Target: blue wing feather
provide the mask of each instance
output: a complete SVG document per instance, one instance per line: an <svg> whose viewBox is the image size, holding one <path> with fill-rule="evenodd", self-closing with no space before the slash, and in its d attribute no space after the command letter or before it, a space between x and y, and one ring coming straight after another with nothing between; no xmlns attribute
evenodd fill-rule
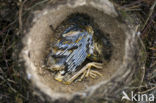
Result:
<svg viewBox="0 0 156 103"><path fill-rule="evenodd" d="M93 45L92 40L92 35L91 35L87 32L81 32L77 34L78 35L64 37L60 42L56 44L56 47L61 50L59 51L55 54L55 55L59 57L64 56L66 57L62 58L64 60L59 60L62 62L66 65L66 67L65 71L71 73L77 70L77 67L81 65L85 60L90 52L87 51L94 51L92 50ZM68 28L64 33L70 32L72 30L78 30L77 27L73 26L73 27ZM77 42L75 41L79 39L80 38L82 39ZM66 43L69 41L73 43ZM73 49L72 51L71 53L71 49ZM88 47L86 46L89 45ZM65 42L66 40L67 42Z"/></svg>
<svg viewBox="0 0 156 103"><path fill-rule="evenodd" d="M86 32L82 32L86 35L82 35L87 37L85 39L84 37L79 41L78 46L79 46L78 49L74 50L70 55L68 59L68 56L66 61L67 67L67 71L70 72L74 72L78 66L79 66L84 62L86 58L88 53L87 54L87 49L89 49L85 46L89 43L88 40L92 38L91 37L89 34L88 36Z"/></svg>

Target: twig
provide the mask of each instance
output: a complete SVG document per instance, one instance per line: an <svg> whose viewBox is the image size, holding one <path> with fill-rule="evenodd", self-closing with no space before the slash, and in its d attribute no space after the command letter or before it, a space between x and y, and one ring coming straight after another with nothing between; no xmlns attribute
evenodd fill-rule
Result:
<svg viewBox="0 0 156 103"><path fill-rule="evenodd" d="M5 45L8 35L8 33L7 33L3 41L2 46L2 51L4 49ZM8 31L9 33L9 30Z"/></svg>
<svg viewBox="0 0 156 103"><path fill-rule="evenodd" d="M0 75L0 79L4 81L5 81L4 77Z"/></svg>
<svg viewBox="0 0 156 103"><path fill-rule="evenodd" d="M136 89L141 88L145 88L145 86L141 85L140 87L136 86L137 87L131 86L127 86L123 88L125 89L136 90Z"/></svg>
<svg viewBox="0 0 156 103"><path fill-rule="evenodd" d="M6 33L6 29L7 31L9 27L16 22L16 20L14 21L2 29L2 31L0 31L0 35L2 35L5 31Z"/></svg>
<svg viewBox="0 0 156 103"><path fill-rule="evenodd" d="M154 51L155 49L156 51L156 48L155 47L151 47L153 48L149 48Z"/></svg>
<svg viewBox="0 0 156 103"><path fill-rule="evenodd" d="M143 76L142 74L140 85L139 88L140 88L144 80L145 76L145 67L142 68L143 72Z"/></svg>
<svg viewBox="0 0 156 103"><path fill-rule="evenodd" d="M17 89L16 91L7 81L7 83L11 90L15 93L17 93Z"/></svg>
<svg viewBox="0 0 156 103"><path fill-rule="evenodd" d="M9 67L8 62L6 58L6 54L7 56L6 52L7 53L5 48L5 44L8 36L8 33L7 33L3 42L2 46L3 58L5 61L5 63L9 71ZM8 31L9 31L9 30L8 29Z"/></svg>
<svg viewBox="0 0 156 103"><path fill-rule="evenodd" d="M4 72L0 66L0 73L4 73Z"/></svg>
<svg viewBox="0 0 156 103"><path fill-rule="evenodd" d="M23 11L23 7L25 3L27 0L22 1L24 2L21 1L20 3L19 16L19 29L21 33L22 31L23 26L22 28L23 25L22 22L22 17L23 13L22 15Z"/></svg>
<svg viewBox="0 0 156 103"><path fill-rule="evenodd" d="M16 82L10 79L7 79L7 81L12 83L17 84Z"/></svg>
<svg viewBox="0 0 156 103"><path fill-rule="evenodd" d="M129 4L122 6L121 8L131 7L132 6L140 3L144 1L142 0L139 0L135 1Z"/></svg>
<svg viewBox="0 0 156 103"><path fill-rule="evenodd" d="M136 10L134 11L138 10L142 10L140 9L135 9L139 7L141 2L143 2L143 0L138 0L136 1L131 3L127 5L122 6L114 5L117 6L118 9L121 10L129 11L133 11Z"/></svg>
<svg viewBox="0 0 156 103"><path fill-rule="evenodd" d="M156 61L153 63L152 63L150 67L152 68L152 67L156 65Z"/></svg>
<svg viewBox="0 0 156 103"><path fill-rule="evenodd" d="M147 24L147 23L152 15L156 4L156 0L155 0L152 6L151 6L149 14L147 19L146 20L142 30L144 30L144 29Z"/></svg>
<svg viewBox="0 0 156 103"><path fill-rule="evenodd" d="M140 4L139 4L137 5L136 5L129 7L124 8L125 10L128 9L134 9L140 7Z"/></svg>
<svg viewBox="0 0 156 103"><path fill-rule="evenodd" d="M142 92L138 92L138 93L143 94L151 91L155 89L156 89L156 86L154 87Z"/></svg>
<svg viewBox="0 0 156 103"><path fill-rule="evenodd" d="M27 9L28 11L39 5L44 3L50 0L44 0L42 1L37 3L31 7Z"/></svg>
<svg viewBox="0 0 156 103"><path fill-rule="evenodd" d="M143 9L130 9L128 8L123 11L141 11Z"/></svg>
<svg viewBox="0 0 156 103"><path fill-rule="evenodd" d="M156 75L156 69L152 71L153 72L149 74L148 77L150 79L152 79L156 77L155 73Z"/></svg>

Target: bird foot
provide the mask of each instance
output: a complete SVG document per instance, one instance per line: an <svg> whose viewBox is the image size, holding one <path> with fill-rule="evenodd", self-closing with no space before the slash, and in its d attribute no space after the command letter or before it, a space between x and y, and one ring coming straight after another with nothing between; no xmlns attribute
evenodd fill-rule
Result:
<svg viewBox="0 0 156 103"><path fill-rule="evenodd" d="M101 76L102 78L102 74L99 72L95 70L91 70L89 67L88 70L84 71L80 78L79 77L78 81L81 81L85 78L89 77L89 76L94 79L98 76Z"/></svg>
<svg viewBox="0 0 156 103"><path fill-rule="evenodd" d="M71 77L71 78L64 82L66 84L70 84L71 83L77 78L81 75L81 76L78 81L82 81L82 79L86 78L84 77L89 77L90 76L92 78L96 78L97 76L101 76L103 75L99 72L95 70L91 70L91 67L94 67L98 69L102 69L103 68L103 64L102 63L92 62L87 64L86 64L83 68Z"/></svg>

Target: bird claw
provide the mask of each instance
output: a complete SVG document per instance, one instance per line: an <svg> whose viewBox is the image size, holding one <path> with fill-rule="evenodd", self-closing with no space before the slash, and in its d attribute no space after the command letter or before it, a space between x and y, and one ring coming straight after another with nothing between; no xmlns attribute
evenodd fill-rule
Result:
<svg viewBox="0 0 156 103"><path fill-rule="evenodd" d="M75 74L69 79L67 80L65 84L69 84L73 82L73 81L81 75L81 76L78 80L78 81L82 81L82 79L84 79L86 77L90 76L92 78L96 78L97 76L101 76L103 75L99 72L95 70L91 70L91 67L94 67L98 69L102 69L103 68L103 64L101 63L92 62L90 63L89 63L86 65L79 71Z"/></svg>
<svg viewBox="0 0 156 103"><path fill-rule="evenodd" d="M89 67L88 70L84 71L84 72L78 80L79 81L81 81L85 78L89 77L89 76L94 79L98 76L101 76L102 78L102 74L99 72L95 70L91 70Z"/></svg>

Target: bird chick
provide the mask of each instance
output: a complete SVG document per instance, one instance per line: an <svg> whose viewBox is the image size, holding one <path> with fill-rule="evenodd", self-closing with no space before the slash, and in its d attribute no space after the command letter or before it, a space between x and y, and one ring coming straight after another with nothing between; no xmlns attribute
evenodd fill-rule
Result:
<svg viewBox="0 0 156 103"><path fill-rule="evenodd" d="M71 25L67 28L65 30L60 36L61 36L57 42L54 46L52 50L53 51L55 52L51 53L50 57L54 58L56 62L55 63L54 65L50 66L50 68L52 71L56 71L55 80L68 84L72 83L73 81L79 77L80 77L79 80L80 81L84 78L89 76L93 78L97 77L98 76L102 76L102 74L95 70L91 70L92 67L99 68L97 69L102 69L103 65L102 63L94 62L95 61L98 61L98 57L94 51L96 51L98 55L100 53L101 55L101 51L99 48L96 43L93 42L93 36L94 32L92 26L88 25L83 25L73 24L75 25ZM93 62L90 62L83 67L81 69L80 67L82 64L87 58L92 60L94 61Z"/></svg>

